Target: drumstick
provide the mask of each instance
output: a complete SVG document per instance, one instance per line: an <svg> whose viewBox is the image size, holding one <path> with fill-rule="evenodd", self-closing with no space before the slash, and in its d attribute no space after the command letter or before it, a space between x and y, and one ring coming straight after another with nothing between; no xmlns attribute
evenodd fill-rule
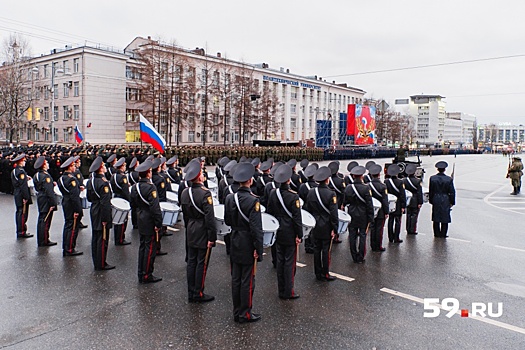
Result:
<svg viewBox="0 0 525 350"><path fill-rule="evenodd" d="M52 209L50 208L44 220L44 222L46 222L50 213L51 213Z"/></svg>
<svg viewBox="0 0 525 350"><path fill-rule="evenodd" d="M106 238L106 224L104 223L102 223L103 227L103 239L105 242Z"/></svg>
<svg viewBox="0 0 525 350"><path fill-rule="evenodd" d="M75 216L74 214L73 232L74 232L76 228L76 224L77 218L79 216Z"/></svg>
<svg viewBox="0 0 525 350"><path fill-rule="evenodd" d="M209 260L211 249L211 247L208 247L207 250L204 262L205 270L205 272L208 265L209 261Z"/></svg>
<svg viewBox="0 0 525 350"><path fill-rule="evenodd" d="M26 211L26 203L24 200L23 205L23 214L25 217Z"/></svg>
<svg viewBox="0 0 525 350"><path fill-rule="evenodd" d="M257 258L254 258L254 262L253 275L255 277L257 270Z"/></svg>

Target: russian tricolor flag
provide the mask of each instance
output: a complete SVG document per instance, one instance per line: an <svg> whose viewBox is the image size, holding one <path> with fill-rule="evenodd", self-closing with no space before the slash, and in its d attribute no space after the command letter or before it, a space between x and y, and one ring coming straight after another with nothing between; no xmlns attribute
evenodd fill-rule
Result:
<svg viewBox="0 0 525 350"><path fill-rule="evenodd" d="M141 141L149 143L156 149L160 152L164 152L164 150L166 143L164 139L155 129L142 114L139 113L140 117L140 133Z"/></svg>
<svg viewBox="0 0 525 350"><path fill-rule="evenodd" d="M83 136L80 131L77 124L76 126L75 124L75 138L77 143L82 143L83 141Z"/></svg>

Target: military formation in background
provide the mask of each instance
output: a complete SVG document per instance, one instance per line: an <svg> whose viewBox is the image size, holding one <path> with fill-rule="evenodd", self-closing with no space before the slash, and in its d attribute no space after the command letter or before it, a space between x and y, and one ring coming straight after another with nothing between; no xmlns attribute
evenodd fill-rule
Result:
<svg viewBox="0 0 525 350"><path fill-rule="evenodd" d="M231 264L233 320L239 324L261 320L261 315L252 311L257 264L262 261L264 248L270 248L273 266L276 270L277 294L282 300L292 300L300 297L294 285L298 252L303 241L305 252L314 255L314 275L319 282L332 282L337 278L330 274L331 254L334 244L342 243L340 236L348 232L351 258L356 265L365 263L368 234L372 253L385 252L383 233L386 222L390 244L401 244L402 218L406 213L406 234L416 235L420 208L426 200L431 203L435 238L446 238L451 209L455 202L453 179L445 174L448 163L441 161L436 164L437 174L431 177L429 190L424 190L421 179L416 176L416 166L410 163L402 170L396 163L389 166L382 182L383 168L372 160L361 166L356 160L349 163L344 174L339 161L333 161L324 167L314 162L322 158L312 149L247 147L243 148L172 148L162 155L149 148L124 148L98 146L78 148L49 148L36 146L30 149L4 152L2 163L2 191L14 194L16 237L22 239L33 237L26 224L35 195L38 209L37 244L41 248L56 245L49 237L58 235L49 230L54 213L61 205L64 219L62 234L62 253L65 259L84 254L75 247L80 230L89 226L81 222L85 210L90 210L91 252L94 269L98 271L112 270L116 267L108 262L110 240L121 249L130 244L128 225L138 232L139 242L137 278L140 284L160 282L162 278L154 275L156 258L170 253L162 249L162 241L172 235L171 231L184 227L187 270L188 301L193 304L213 301L215 297L206 291L206 276L212 252L219 237L224 240ZM508 174L520 173L523 167L519 158L515 158ZM217 164L215 172L207 172L207 164ZM519 194L519 185L512 183Z"/></svg>

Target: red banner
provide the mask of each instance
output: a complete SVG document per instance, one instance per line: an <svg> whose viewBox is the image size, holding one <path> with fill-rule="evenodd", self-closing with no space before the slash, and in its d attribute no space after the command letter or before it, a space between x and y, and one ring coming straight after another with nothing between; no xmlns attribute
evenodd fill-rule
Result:
<svg viewBox="0 0 525 350"><path fill-rule="evenodd" d="M347 135L355 135L355 109L356 105L354 104L350 104L348 105L347 114Z"/></svg>
<svg viewBox="0 0 525 350"><path fill-rule="evenodd" d="M376 108L359 104L348 105L347 124L347 135L354 135L354 144L358 145L375 144L375 114Z"/></svg>

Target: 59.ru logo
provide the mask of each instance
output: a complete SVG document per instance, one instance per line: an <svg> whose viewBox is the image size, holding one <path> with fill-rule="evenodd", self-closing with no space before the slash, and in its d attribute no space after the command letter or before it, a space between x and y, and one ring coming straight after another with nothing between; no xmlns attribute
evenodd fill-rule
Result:
<svg viewBox="0 0 525 350"><path fill-rule="evenodd" d="M498 301L496 309L494 303L473 302L469 313L469 309L460 309L459 301L455 298L445 298L441 300L438 298L423 298L425 311L423 315L426 318L434 318L439 316L442 310L447 311L446 317L451 318L454 314L459 314L463 317L480 317L484 318L486 317L497 318L502 316L503 312L503 303Z"/></svg>

